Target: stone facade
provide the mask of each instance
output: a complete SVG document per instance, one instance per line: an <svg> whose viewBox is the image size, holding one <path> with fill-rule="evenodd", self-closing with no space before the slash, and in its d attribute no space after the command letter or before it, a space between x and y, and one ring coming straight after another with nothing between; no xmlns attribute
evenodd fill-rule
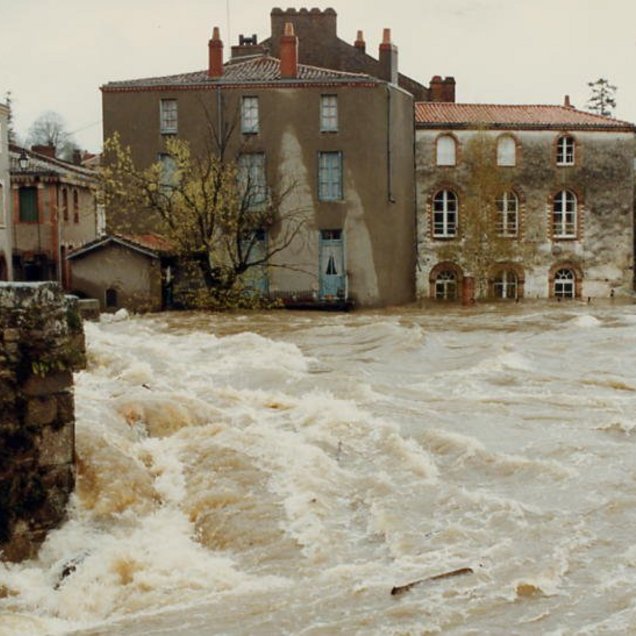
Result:
<svg viewBox="0 0 636 636"><path fill-rule="evenodd" d="M74 485L74 428L73 371L85 365L84 337L76 299L65 298L57 283L0 284L0 557L6 560L19 560L34 556L47 531L57 526L64 517L66 504Z"/></svg>
<svg viewBox="0 0 636 636"><path fill-rule="evenodd" d="M634 125L561 106L416 105L416 171L418 210L418 260L417 289L419 299L461 299L463 287L474 285L473 260L467 252L471 240L466 236L468 200L475 195L469 158L471 143L478 136L491 145L493 178L502 180L501 194L495 195L490 230L503 236L503 213L510 224L501 254L493 253L484 288L490 298L607 298L633 294Z"/></svg>

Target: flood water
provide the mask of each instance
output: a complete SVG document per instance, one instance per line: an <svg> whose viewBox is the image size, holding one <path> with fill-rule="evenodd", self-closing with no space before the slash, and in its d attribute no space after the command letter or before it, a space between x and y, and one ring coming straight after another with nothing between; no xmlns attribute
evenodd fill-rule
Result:
<svg viewBox="0 0 636 636"><path fill-rule="evenodd" d="M75 633L89 635L214 634L390 635L451 634L636 634L636 306L562 303L459 307L337 314L275 312L243 315L166 314L86 326L90 367L76 376L78 483L66 524L49 536L36 561L0 566L0 636ZM402 594L390 595L393 587L425 579ZM461 568L462 575L430 579Z"/></svg>

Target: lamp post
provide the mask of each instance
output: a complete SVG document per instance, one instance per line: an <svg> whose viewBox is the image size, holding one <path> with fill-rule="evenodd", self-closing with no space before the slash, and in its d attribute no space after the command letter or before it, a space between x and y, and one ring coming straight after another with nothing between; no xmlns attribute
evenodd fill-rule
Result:
<svg viewBox="0 0 636 636"><path fill-rule="evenodd" d="M18 159L18 163L20 168L22 172L25 172L27 168L29 163L29 159L24 149L23 149Z"/></svg>

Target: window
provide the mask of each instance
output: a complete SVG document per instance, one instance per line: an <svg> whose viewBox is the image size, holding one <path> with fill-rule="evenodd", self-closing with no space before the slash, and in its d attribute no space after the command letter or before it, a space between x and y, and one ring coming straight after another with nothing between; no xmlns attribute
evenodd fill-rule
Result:
<svg viewBox="0 0 636 636"><path fill-rule="evenodd" d="M240 188L245 206L245 210L265 202L267 198L267 188L265 166L265 153L247 153L239 156L238 165L238 179Z"/></svg>
<svg viewBox="0 0 636 636"><path fill-rule="evenodd" d="M38 222L39 218L38 211L38 205L37 188L33 187L24 187L19 189L19 218L20 222Z"/></svg>
<svg viewBox="0 0 636 636"><path fill-rule="evenodd" d="M451 135L443 135L438 138L436 144L436 162L438 166L452 166L456 165L456 141Z"/></svg>
<svg viewBox="0 0 636 636"><path fill-rule="evenodd" d="M575 141L573 137L569 136L563 136L558 138L557 143L557 150L556 161L557 165L573 165L575 162Z"/></svg>
<svg viewBox="0 0 636 636"><path fill-rule="evenodd" d="M495 298L506 299L516 299L518 294L518 278L515 272L511 270L502 270L495 275L493 283L493 291Z"/></svg>
<svg viewBox="0 0 636 636"><path fill-rule="evenodd" d="M318 180L318 198L322 201L331 201L342 200L343 196L342 175L342 152L319 152Z"/></svg>
<svg viewBox="0 0 636 636"><path fill-rule="evenodd" d="M457 232L458 208L458 203L456 194L449 190L443 190L436 194L433 201L433 236L443 238L456 236Z"/></svg>
<svg viewBox="0 0 636 636"><path fill-rule="evenodd" d="M68 192L66 188L62 188L62 206L63 220L68 222L69 218L68 197Z"/></svg>
<svg viewBox="0 0 636 636"><path fill-rule="evenodd" d="M4 188L2 183L0 183L0 227L4 226L5 224L5 217L4 212L5 208L4 195ZM0 280L2 280L1 276Z"/></svg>
<svg viewBox="0 0 636 636"><path fill-rule="evenodd" d="M554 238L576 238L577 226L577 202L576 197L571 191L561 191L555 195L553 203L553 234Z"/></svg>
<svg viewBox="0 0 636 636"><path fill-rule="evenodd" d="M169 153L159 153L158 158L161 170L160 177L160 186L163 194L168 195L171 191L175 184L177 167L174 159Z"/></svg>
<svg viewBox="0 0 636 636"><path fill-rule="evenodd" d="M74 223L79 223L79 197L78 192L77 190L73 190L73 219Z"/></svg>
<svg viewBox="0 0 636 636"><path fill-rule="evenodd" d="M332 132L338 130L338 120L337 97L336 95L321 95L320 116L320 129L324 132Z"/></svg>
<svg viewBox="0 0 636 636"><path fill-rule="evenodd" d="M506 237L513 237L517 236L518 230L518 199L514 192L504 192L497 200L497 232L499 236Z"/></svg>
<svg viewBox="0 0 636 636"><path fill-rule="evenodd" d="M458 291L457 276L455 272L450 270L442 270L436 277L434 285L434 289L435 299L440 300L456 300Z"/></svg>
<svg viewBox="0 0 636 636"><path fill-rule="evenodd" d="M112 288L108 288L105 292L105 300L106 308L116 308L118 305L118 293L116 289Z"/></svg>
<svg viewBox="0 0 636 636"><path fill-rule="evenodd" d="M241 129L242 133L250 134L259 133L259 114L258 97L243 97L241 104Z"/></svg>
<svg viewBox="0 0 636 636"><path fill-rule="evenodd" d="M501 136L497 141L497 166L516 166L516 144L514 138L507 136Z"/></svg>
<svg viewBox="0 0 636 636"><path fill-rule="evenodd" d="M160 99L160 130L161 134L176 134L177 132L178 115L177 106L177 99Z"/></svg>
<svg viewBox="0 0 636 636"><path fill-rule="evenodd" d="M575 298L576 290L576 278L574 272L570 269L564 268L556 271L554 278L554 296L557 298Z"/></svg>

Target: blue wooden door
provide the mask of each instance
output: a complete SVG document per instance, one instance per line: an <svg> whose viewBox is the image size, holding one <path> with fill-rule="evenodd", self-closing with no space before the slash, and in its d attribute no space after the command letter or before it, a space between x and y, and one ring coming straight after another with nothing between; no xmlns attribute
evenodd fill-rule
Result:
<svg viewBox="0 0 636 636"><path fill-rule="evenodd" d="M344 299L346 295L345 262L344 255L344 248L342 230L320 230L319 259L319 272L320 298L327 300L340 298Z"/></svg>

